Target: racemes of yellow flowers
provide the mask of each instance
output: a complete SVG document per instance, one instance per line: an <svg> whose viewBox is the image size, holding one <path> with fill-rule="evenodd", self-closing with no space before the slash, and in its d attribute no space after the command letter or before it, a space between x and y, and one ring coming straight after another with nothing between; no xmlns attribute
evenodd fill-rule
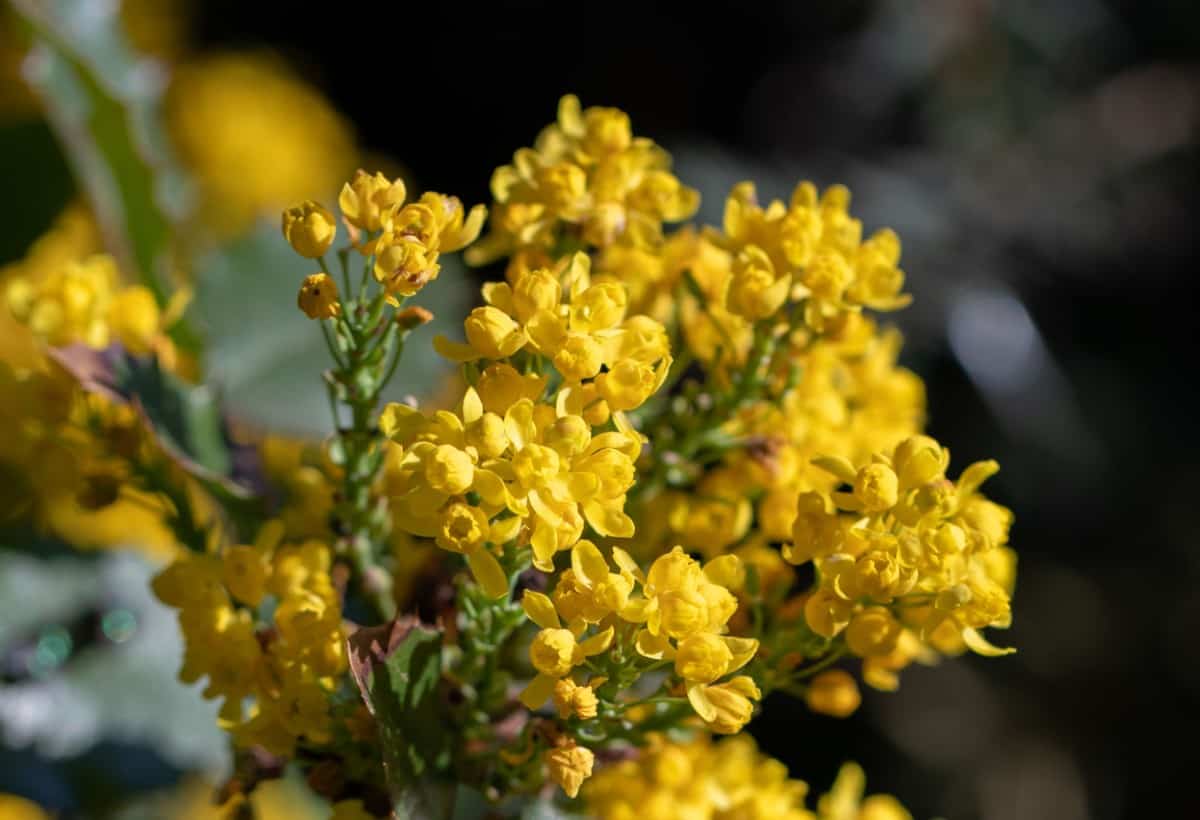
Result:
<svg viewBox="0 0 1200 820"><path fill-rule="evenodd" d="M865 233L844 187L800 183L788 201L759 202L752 183L738 184L727 198L722 226L673 226L695 213L699 194L676 178L666 151L634 133L627 114L563 98L555 121L492 176L492 214L442 193L412 195L403 181L361 169L345 182L335 205L306 199L283 211L280 232L298 256L298 309L318 326L330 353L325 379L334 431L321 445L267 440L256 449L277 501L257 508L188 507L185 492L163 508L186 551L155 580L155 591L178 612L187 647L181 676L222 702L221 719L238 747L293 758L341 805L371 814L379 795L423 795L433 782L477 789L489 800L538 795L549 782L595 817L751 817L799 820L901 820L909 815L889 796L864 797L862 772L847 765L830 793L808 804L806 786L740 736L771 692L789 693L828 718L846 717L861 705L860 680L876 690L895 690L905 667L965 651L1001 656L983 630L1008 627L1016 558L1007 543L1012 514L979 490L998 467L985 460L951 478L948 449L924 434L925 392L920 378L898 364L901 338L872 314L906 306L900 239L888 228ZM70 339L167 360L170 316L139 309L139 296L116 289L102 259L71 266L37 283L13 279L6 296L13 313L51 345ZM464 249L467 260L495 271L458 333L426 342L462 369L446 407L382 401L404 348L432 315L417 303L449 254Z"/></svg>

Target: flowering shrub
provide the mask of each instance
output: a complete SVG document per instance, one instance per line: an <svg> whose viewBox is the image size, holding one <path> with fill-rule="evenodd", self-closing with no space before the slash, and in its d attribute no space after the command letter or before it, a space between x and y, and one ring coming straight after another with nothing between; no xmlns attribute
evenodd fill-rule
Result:
<svg viewBox="0 0 1200 820"><path fill-rule="evenodd" d="M1 369L0 467L26 478L20 504L28 512L67 492L92 510L135 500L171 533L176 557L153 581L158 598L176 610L187 647L180 679L203 682L240 754L234 783L245 792L265 775L262 758L295 761L341 817L437 815L466 787L505 810L552 787L579 810L602 817L908 818L892 797L863 797L863 772L850 764L812 810L805 785L739 735L771 692L784 692L833 718L853 714L862 699L858 684L894 691L906 666L964 652L1002 656L983 630L1008 627L1016 556L1006 543L1012 514L979 491L998 465L986 460L951 473L949 450L922 432L925 396L920 378L896 364L901 339L872 315L906 306L899 237L886 227L865 237L846 188L799 183L788 201L759 202L751 182L733 188L720 227L684 226L700 197L673 174L670 157L616 109L584 108L566 96L553 123L493 175L489 225L486 209L434 191L415 197L401 181L359 170L332 204L306 200L282 212L282 234L297 255L298 308L319 326L330 355L324 380L336 432L321 444L265 437L201 459L193 428L144 399L151 392L195 396L202 367L179 342L187 290L161 305L145 286L124 285L107 255L64 255L46 275L14 275L6 284L7 307L45 346L30 367ZM463 321L461 335L431 341L462 373L448 409L384 402L380 395L431 314L419 301L445 255L464 249L467 261L501 270ZM227 443L241 439L220 420L206 431Z"/></svg>

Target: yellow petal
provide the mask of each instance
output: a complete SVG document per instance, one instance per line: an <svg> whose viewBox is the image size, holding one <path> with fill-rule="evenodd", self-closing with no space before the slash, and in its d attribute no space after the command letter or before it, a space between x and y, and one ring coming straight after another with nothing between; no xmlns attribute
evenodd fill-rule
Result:
<svg viewBox="0 0 1200 820"><path fill-rule="evenodd" d="M687 696L689 701L698 715L707 722L715 721L718 713L716 708L711 702L707 695L706 686L702 684L694 684L689 686L687 692Z"/></svg>
<svg viewBox="0 0 1200 820"><path fill-rule="evenodd" d="M500 507L506 505L508 499L506 489L502 480L492 471L478 468L474 470L472 489L479 494L480 498L486 503L495 507Z"/></svg>
<svg viewBox="0 0 1200 820"><path fill-rule="evenodd" d="M468 565L476 581L488 596L494 598L500 598L506 596L509 590L508 578L494 555L486 549L478 549L466 556Z"/></svg>
<svg viewBox="0 0 1200 820"><path fill-rule="evenodd" d="M758 651L759 643L756 639L732 637L726 636L722 639L732 654L732 658L727 668L726 673L738 670L751 660Z"/></svg>
<svg viewBox="0 0 1200 820"><path fill-rule="evenodd" d="M611 626L603 631L584 641L579 645L585 658L604 652L612 643L614 635L614 630Z"/></svg>
<svg viewBox="0 0 1200 820"><path fill-rule="evenodd" d="M618 614L624 620L633 623L643 623L649 618L649 608L652 602L644 598L630 599L620 610Z"/></svg>
<svg viewBox="0 0 1200 820"><path fill-rule="evenodd" d="M477 392L474 387L468 387L463 396L461 409L462 419L466 424L471 424L483 416L483 407L482 402Z"/></svg>
<svg viewBox="0 0 1200 820"><path fill-rule="evenodd" d="M535 528L530 541L533 554L533 564L536 568L545 572L554 572L553 557L557 550L557 537L553 528L543 523L539 522Z"/></svg>
<svg viewBox="0 0 1200 820"><path fill-rule="evenodd" d="M540 673L527 686L519 696L522 703L531 710L535 710L541 707L551 696L557 679Z"/></svg>
<svg viewBox="0 0 1200 820"><path fill-rule="evenodd" d="M519 532L522 522L519 517L514 516L508 518L500 519L493 522L490 528L489 538L494 544L503 545L516 538Z"/></svg>
<svg viewBox="0 0 1200 820"><path fill-rule="evenodd" d="M587 540L581 540L571 550L571 564L575 575L588 589L608 581L609 569L607 563L595 544Z"/></svg>
<svg viewBox="0 0 1200 820"><path fill-rule="evenodd" d="M735 592L741 589L745 581L745 570L740 559L736 556L727 554L716 557L705 564L703 570L706 577L713 582Z"/></svg>
<svg viewBox="0 0 1200 820"><path fill-rule="evenodd" d="M824 456L812 459L812 464L830 473L846 483L853 485L857 474L851 463L847 459L837 456Z"/></svg>
<svg viewBox="0 0 1200 820"><path fill-rule="evenodd" d="M637 634L635 645L639 654L653 660L669 660L674 658L675 651L665 635L656 636L644 629Z"/></svg>
<svg viewBox="0 0 1200 820"><path fill-rule="evenodd" d="M603 504L596 502L589 502L584 505L584 513L588 522L597 533L604 536L622 538L628 538L634 536L635 528L633 520L621 510L608 504Z"/></svg>
<svg viewBox="0 0 1200 820"><path fill-rule="evenodd" d="M523 594L522 607L530 620L543 629L555 629L562 627L553 603L549 597L542 593L527 589Z"/></svg>
<svg viewBox="0 0 1200 820"><path fill-rule="evenodd" d="M1016 648L1001 648L991 644L978 630L971 628L964 628L962 632L962 638L967 647L977 654L987 657L998 657L1016 653Z"/></svg>
<svg viewBox="0 0 1200 820"><path fill-rule="evenodd" d="M987 460L973 463L964 470L957 483L957 488L960 498L967 496L976 491L983 482L999 471L999 464L993 460Z"/></svg>
<svg viewBox="0 0 1200 820"><path fill-rule="evenodd" d="M453 341L440 334L434 337L433 344L434 348L440 355L453 361L464 362L474 361L483 357L468 344Z"/></svg>
<svg viewBox="0 0 1200 820"><path fill-rule="evenodd" d="M645 579L637 563L626 551L619 547L613 546L612 551L613 559L621 572L632 576L641 581Z"/></svg>

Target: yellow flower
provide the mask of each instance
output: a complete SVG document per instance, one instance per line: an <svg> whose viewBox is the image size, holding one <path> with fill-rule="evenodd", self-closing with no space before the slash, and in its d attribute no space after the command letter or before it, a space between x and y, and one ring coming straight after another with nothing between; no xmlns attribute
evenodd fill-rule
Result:
<svg viewBox="0 0 1200 820"><path fill-rule="evenodd" d="M864 467L858 471L854 484L854 496L862 505L863 510L869 513L881 512L894 506L898 498L899 483L895 472L886 463L874 463Z"/></svg>
<svg viewBox="0 0 1200 820"><path fill-rule="evenodd" d="M707 728L719 734L736 734L750 721L754 712L754 702L761 700L761 692L751 678L743 675L734 677L726 683L702 687L702 697L713 710L711 717L700 716L705 720Z"/></svg>
<svg viewBox="0 0 1200 820"><path fill-rule="evenodd" d="M298 307L311 319L327 319L341 316L338 287L334 279L326 273L322 272L306 277L300 289L297 299Z"/></svg>
<svg viewBox="0 0 1200 820"><path fill-rule="evenodd" d="M560 717L565 719L573 715L582 720L588 720L596 717L598 704L593 685L580 686L569 678L562 678L556 682L553 692L553 699Z"/></svg>
<svg viewBox="0 0 1200 820"><path fill-rule="evenodd" d="M811 680L805 694L805 701L809 708L815 712L833 717L844 718L854 713L861 703L861 696L853 677L849 673L839 669L832 669L820 673Z"/></svg>
<svg viewBox="0 0 1200 820"><path fill-rule="evenodd" d="M591 776L594 763L594 755L589 749L576 745L572 740L568 744L547 751L545 759L550 778L561 787L566 795L571 798L576 798L584 781Z"/></svg>
<svg viewBox="0 0 1200 820"><path fill-rule="evenodd" d="M470 344L486 358L498 359L512 355L525 344L527 337L518 324L502 311L494 307L484 306L473 310L464 324L466 335Z"/></svg>
<svg viewBox="0 0 1200 820"><path fill-rule="evenodd" d="M903 628L893 615L885 607L870 607L853 616L845 632L846 643L851 652L859 657L866 658L888 655L896 649Z"/></svg>
<svg viewBox="0 0 1200 820"><path fill-rule="evenodd" d="M282 217L282 231L285 238L295 251L302 256L315 259L321 256L329 249L336 235L336 223L331 212L315 201L307 200L301 204L284 210Z"/></svg>
<svg viewBox="0 0 1200 820"><path fill-rule="evenodd" d="M612 643L614 631L611 626L582 641L577 641L587 626L581 622L574 624L571 630L563 628L551 599L541 593L526 589L522 602L525 613L541 630L535 637L530 647L530 661L538 674L527 686L520 696L521 701L530 709L537 709L553 694L559 681L587 658L605 652Z"/></svg>
<svg viewBox="0 0 1200 820"><path fill-rule="evenodd" d="M350 182L344 184L338 198L338 205L344 218L353 226L372 233L380 230L385 216L404 202L407 192L402 179L389 180L381 173L370 174L359 168Z"/></svg>
<svg viewBox="0 0 1200 820"><path fill-rule="evenodd" d="M184 165L199 181L202 220L222 235L233 235L248 228L258 217L304 199L332 194L354 167L356 152L351 127L318 91L299 80L280 60L264 55L222 54L205 56L173 68L164 106L169 137Z"/></svg>

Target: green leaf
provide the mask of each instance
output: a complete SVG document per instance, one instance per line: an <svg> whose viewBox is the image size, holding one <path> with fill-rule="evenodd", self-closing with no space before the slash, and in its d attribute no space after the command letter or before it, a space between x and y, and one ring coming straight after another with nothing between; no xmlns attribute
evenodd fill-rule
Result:
<svg viewBox="0 0 1200 820"><path fill-rule="evenodd" d="M160 367L156 357L131 357L117 345L100 352L81 343L50 350L49 355L77 379L84 390L100 394L114 401L131 406L139 413L163 450L182 468L231 506L254 495L254 488L238 483L239 449L229 432L218 398L209 386L188 384Z"/></svg>
<svg viewBox="0 0 1200 820"><path fill-rule="evenodd" d="M182 217L188 197L186 178L172 163L166 136L160 128L159 104L166 77L160 65L133 53L126 43L117 13L118 7L75 0L14 0L12 5L32 32L33 42L28 59L27 79L42 101L48 119L90 201L108 247L126 270L135 272L164 308L169 300L171 224ZM196 340L179 324L175 339L188 349L197 349Z"/></svg>
<svg viewBox="0 0 1200 820"><path fill-rule="evenodd" d="M319 325L297 310L296 295L304 276L317 270L315 264L297 256L284 241L276 224L262 224L254 231L206 255L196 267L196 298L191 313L203 330L207 343L205 371L220 386L232 415L253 425L293 435L322 436L332 433L332 421L322 371L332 365ZM431 341L436 334L461 335L461 321L477 296L477 288L456 257L442 257L442 274L411 300L436 314L433 322L414 331L407 340L399 367L383 395L383 401L399 401L407 395L428 398L453 372L453 367L434 352ZM356 253L351 264L360 264Z"/></svg>
<svg viewBox="0 0 1200 820"><path fill-rule="evenodd" d="M438 780L450 766L453 740L441 697L442 637L440 632L422 625L414 616L403 616L388 624L360 629L347 639L351 671L365 703L377 721L389 784L397 816L419 818L448 816L453 809L456 784Z"/></svg>

